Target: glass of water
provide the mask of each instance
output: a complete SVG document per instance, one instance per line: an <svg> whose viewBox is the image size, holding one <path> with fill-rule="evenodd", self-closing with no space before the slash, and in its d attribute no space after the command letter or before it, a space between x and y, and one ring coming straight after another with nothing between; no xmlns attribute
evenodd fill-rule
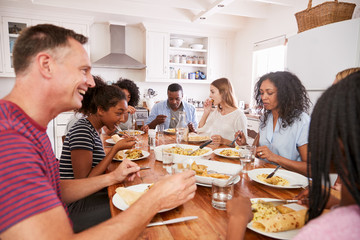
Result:
<svg viewBox="0 0 360 240"><path fill-rule="evenodd" d="M180 144L183 139L184 135L186 131L186 128L176 128L176 143L179 144Z"/></svg>
<svg viewBox="0 0 360 240"><path fill-rule="evenodd" d="M216 181L215 180L212 184L212 206L217 209L222 210L226 210L226 207L227 201L232 199L234 192L234 188L233 184L229 184L225 186L222 186L216 183Z"/></svg>
<svg viewBox="0 0 360 240"><path fill-rule="evenodd" d="M162 151L162 155L163 169L164 167L169 175L175 174L174 173L174 154L170 151L167 149L163 148Z"/></svg>
<svg viewBox="0 0 360 240"><path fill-rule="evenodd" d="M243 152L243 157L240 157L240 160L242 168L242 173L246 174L249 170L249 167L252 160L253 155L252 151L251 151L247 149L246 148Z"/></svg>

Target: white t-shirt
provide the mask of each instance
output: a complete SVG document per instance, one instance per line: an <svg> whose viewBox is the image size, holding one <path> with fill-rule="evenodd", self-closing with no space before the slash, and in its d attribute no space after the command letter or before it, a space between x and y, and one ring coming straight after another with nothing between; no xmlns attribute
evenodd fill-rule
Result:
<svg viewBox="0 0 360 240"><path fill-rule="evenodd" d="M247 136L247 119L244 113L238 109L230 113L223 115L216 109L210 113L208 117L204 126L198 129L198 133L205 133L211 135L209 136L216 135L220 135L221 137L232 141L234 138L236 132L240 130L244 132L245 136Z"/></svg>

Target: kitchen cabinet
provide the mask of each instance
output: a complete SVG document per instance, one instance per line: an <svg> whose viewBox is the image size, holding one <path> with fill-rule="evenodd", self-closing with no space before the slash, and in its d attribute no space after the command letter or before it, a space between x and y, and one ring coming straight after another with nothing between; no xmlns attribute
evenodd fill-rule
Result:
<svg viewBox="0 0 360 240"><path fill-rule="evenodd" d="M79 20L77 23L75 17L72 22L66 22L59 18L44 15L44 16L27 15L21 14L22 17L18 17L19 14L5 13L0 13L0 16L2 20L2 25L0 37L1 37L0 41L1 45L0 46L1 50L0 59L0 77L15 77L12 61L12 52L14 44L19 35L20 32L27 27L39 24L47 23L65 27L73 30L86 36L88 36L88 28L90 21ZM89 48L88 44L84 45L85 49L89 52ZM71 21L69 18L67 21Z"/></svg>
<svg viewBox="0 0 360 240"><path fill-rule="evenodd" d="M169 46L169 76L170 80L175 79L182 82L197 82L206 81L207 71L208 52L207 48L208 44L208 37L189 36L185 35L170 34L170 39L175 38L184 40L183 44L179 47L173 47ZM203 45L203 49L197 49L191 48L191 44L199 44ZM172 70L176 74L170 74Z"/></svg>
<svg viewBox="0 0 360 240"><path fill-rule="evenodd" d="M167 82L190 83L204 83L209 84L214 80L221 77L228 77L230 72L228 59L229 57L229 43L227 37L217 37L202 35L190 35L148 30L146 32L146 82ZM170 46L170 38L179 38L184 40L183 44L179 47L174 47ZM203 49L194 49L189 46L195 43L199 43L203 45ZM199 75L198 79L190 79L189 73L194 73L195 78ZM182 62L182 56L184 59ZM180 69L180 75L178 73Z"/></svg>
<svg viewBox="0 0 360 240"><path fill-rule="evenodd" d="M225 77L229 78L229 65L230 65L228 61L230 55L229 50L229 46L228 41L226 38L216 37L213 37L209 38L209 65L208 76L209 80L213 81L219 78Z"/></svg>
<svg viewBox="0 0 360 240"><path fill-rule="evenodd" d="M4 54L3 68L4 68L3 72L6 74L10 74L13 73L12 57L13 47L17 38L18 38L20 32L27 27L31 25L31 20L27 19L8 17L4 17L2 18L3 26L3 30L2 28L3 36L3 41L2 50Z"/></svg>
<svg viewBox="0 0 360 240"><path fill-rule="evenodd" d="M169 34L162 32L148 31L146 34L146 66L147 64L146 73L146 81L167 81L169 72L168 57Z"/></svg>
<svg viewBox="0 0 360 240"><path fill-rule="evenodd" d="M64 112L60 114L55 118L54 119L54 140L55 138L54 145L54 150L56 158L58 158L59 159L61 155L63 143L63 139L62 138L64 135L67 124L73 116L75 114L72 112Z"/></svg>

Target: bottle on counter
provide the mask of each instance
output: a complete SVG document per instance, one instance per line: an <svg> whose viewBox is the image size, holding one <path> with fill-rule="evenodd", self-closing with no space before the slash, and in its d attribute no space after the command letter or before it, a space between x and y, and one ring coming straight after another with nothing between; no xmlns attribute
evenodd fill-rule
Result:
<svg viewBox="0 0 360 240"><path fill-rule="evenodd" d="M176 126L176 140L177 144L180 144L182 140L183 140L187 141L188 131L189 133L188 127L186 121L186 115L185 111L180 111L179 116L179 121Z"/></svg>

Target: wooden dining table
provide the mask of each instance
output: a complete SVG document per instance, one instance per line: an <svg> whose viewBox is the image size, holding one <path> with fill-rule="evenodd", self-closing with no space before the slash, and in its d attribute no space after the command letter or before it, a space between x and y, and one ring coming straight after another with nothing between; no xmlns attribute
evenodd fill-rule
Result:
<svg viewBox="0 0 360 240"><path fill-rule="evenodd" d="M198 216L198 219L179 223L145 228L137 239L202 239L210 240L215 239L225 239L227 227L227 215L226 211L215 209L211 204L211 187L197 186L196 194L193 199L178 207L172 210L156 214L151 222L163 221L186 216ZM115 193L116 187L126 187L143 183L153 183L159 180L167 174L167 172L161 161L157 161L155 157L154 150L150 150L148 144L148 138L147 133L137 136L140 145L139 148L146 151L151 152L148 158L135 161L141 167L149 166L150 169L140 171L140 176L133 181L126 181L108 187L108 192L111 215L115 216L123 212L114 206L112 199ZM286 189L270 187L251 180L246 173L240 173L241 180L234 185L234 192L235 196L240 194L252 198L265 198L288 199L293 199L303 189ZM257 158L250 164L249 169L262 168L275 168L275 165L266 162ZM218 156L213 153L206 159L236 164L240 164L239 159L232 159ZM175 143L175 135L165 134L157 139L158 145ZM245 239L273 239L247 229L245 235ZM102 135L105 151L108 151L112 145L104 141L110 137ZM207 146L214 150L218 148L225 148L225 145L219 145L211 144ZM113 161L108 168L111 170L118 166L121 162ZM183 142L186 145L191 143Z"/></svg>

